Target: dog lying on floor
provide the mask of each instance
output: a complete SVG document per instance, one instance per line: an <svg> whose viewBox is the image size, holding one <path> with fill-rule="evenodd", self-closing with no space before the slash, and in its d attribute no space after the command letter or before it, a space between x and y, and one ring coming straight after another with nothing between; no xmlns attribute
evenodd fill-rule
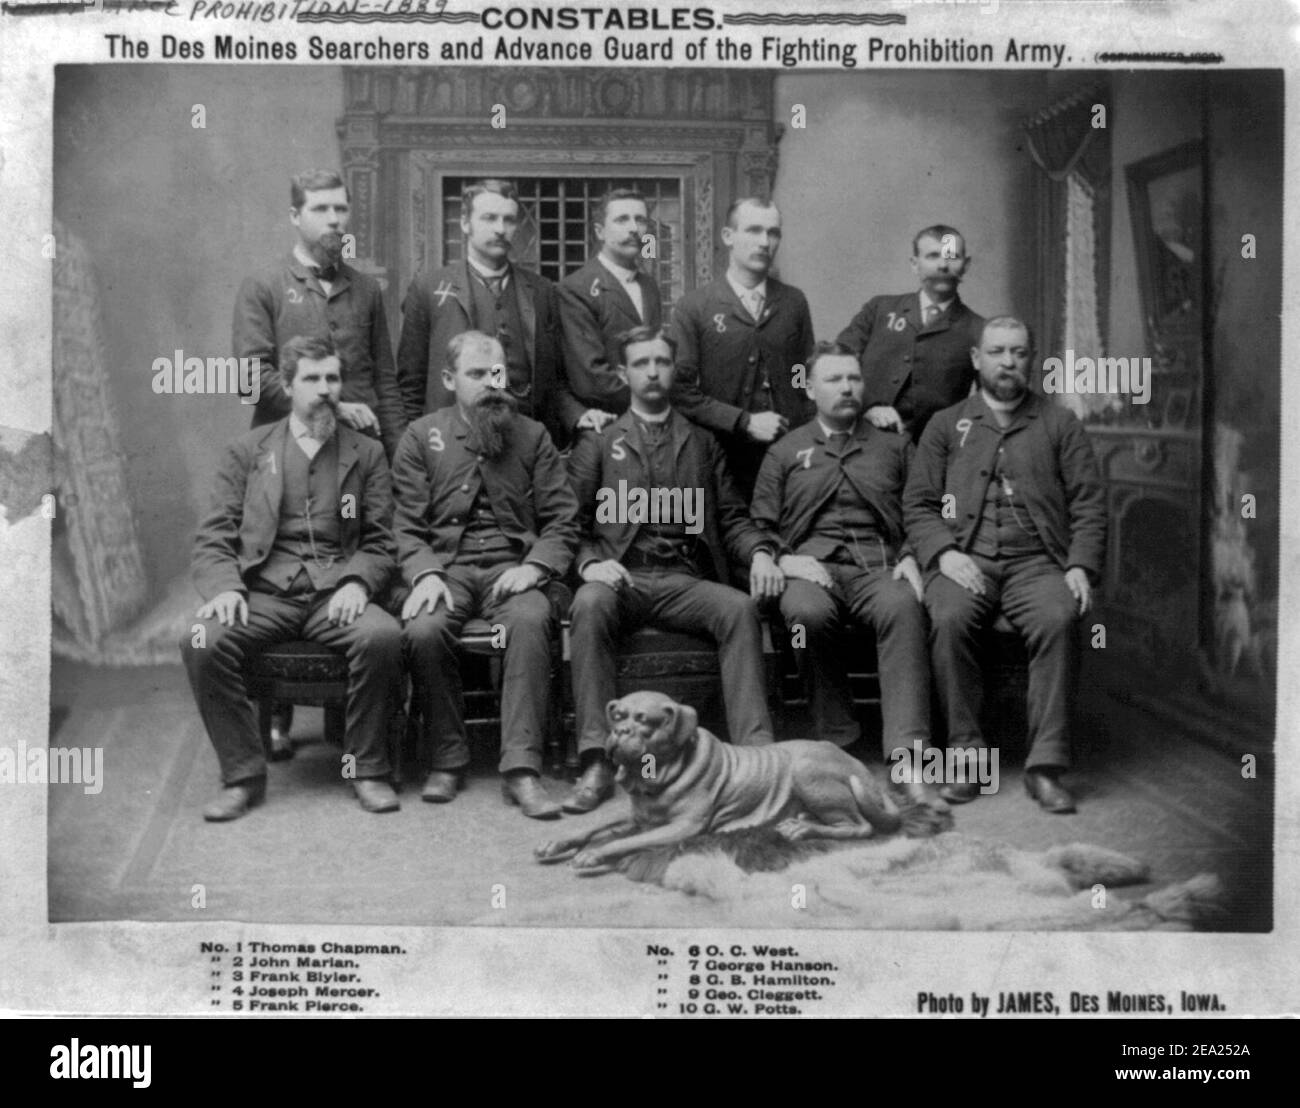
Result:
<svg viewBox="0 0 1300 1108"><path fill-rule="evenodd" d="M951 816L919 804L899 806L866 767L827 741L792 741L752 747L731 746L698 725L696 711L658 692L636 692L607 705L609 732L605 750L617 768L617 778L632 798L632 818L606 825L581 836L547 842L534 851L539 861L549 864L567 860L584 876L617 870L630 855L672 846L699 835L764 827L774 828L785 841L863 839L900 830L912 837L936 834L951 825Z"/></svg>

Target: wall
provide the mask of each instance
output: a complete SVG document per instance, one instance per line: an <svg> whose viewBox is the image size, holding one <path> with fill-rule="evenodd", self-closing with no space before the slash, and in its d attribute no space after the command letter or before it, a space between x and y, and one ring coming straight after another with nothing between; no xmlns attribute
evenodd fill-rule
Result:
<svg viewBox="0 0 1300 1108"><path fill-rule="evenodd" d="M814 74L777 77L776 118L786 124L774 193L783 213L785 239L779 261L782 278L803 289L810 299L817 338L834 338L870 296L907 291L917 286L908 262L914 232L931 223L949 223L963 232L974 261L963 284L962 297L980 314L1032 310L1033 166L1021 145L1019 122L1048 101L1045 78L1036 73L926 71ZM807 111L807 128L790 128L790 107L802 103Z"/></svg>
<svg viewBox="0 0 1300 1108"><path fill-rule="evenodd" d="M339 165L339 148L333 125L343 102L338 68L139 65L58 68L55 99L54 214L91 254L99 284L106 340L106 359L150 585L156 590L187 570L194 524L210 490L212 466L223 444L249 424L250 410L231 397L159 396L151 390L153 360L182 348L188 356L227 356L234 296L242 276L292 246L287 177L302 167ZM206 128L191 126L195 104L206 109Z"/></svg>

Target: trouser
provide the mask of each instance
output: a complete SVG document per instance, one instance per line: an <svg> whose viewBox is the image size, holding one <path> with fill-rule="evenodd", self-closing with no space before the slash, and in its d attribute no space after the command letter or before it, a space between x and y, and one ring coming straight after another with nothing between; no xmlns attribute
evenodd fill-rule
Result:
<svg viewBox="0 0 1300 1108"><path fill-rule="evenodd" d="M892 580L892 570L886 563L874 568L824 563L835 584L831 591L803 579L789 579L780 601L781 614L798 647L802 627L810 685L812 719L816 737L846 747L860 738L860 727L852 708L844 643L850 621L870 627L875 636L881 698L883 752L887 759L896 748L910 749L915 740L927 745L930 737L930 675L924 610L906 580Z"/></svg>
<svg viewBox="0 0 1300 1108"><path fill-rule="evenodd" d="M981 632L1001 610L1027 643L1029 658L1028 703L1029 748L1025 768L1069 766L1068 712L1079 651L1076 622L1077 604L1065 583L1063 570L1045 553L1014 558L991 559L971 554L986 579L985 593L979 597L933 570L927 577L925 595L931 623L931 647L935 680L948 723L948 747L986 745L979 725L984 695L983 672L978 654Z"/></svg>
<svg viewBox="0 0 1300 1108"><path fill-rule="evenodd" d="M219 760L223 782L229 784L266 775L263 747L253 709L249 701L242 672L245 659L275 644L302 638L345 651L349 667L344 752L356 761L344 767L346 777L377 778L390 773L387 750L389 716L402 694L401 633L398 621L373 602L348 626L330 624L327 608L333 589L280 596L253 590L248 597L248 623L226 627L214 618L202 622L181 639L181 652L201 716Z"/></svg>
<svg viewBox="0 0 1300 1108"><path fill-rule="evenodd" d="M711 637L717 642L728 731L737 745L758 745L773 742L773 727L767 707L763 666L762 633L755 603L745 592L674 569L640 569L631 571L632 584L616 590L597 582L586 583L577 591L571 611L570 645L579 751L603 749L607 733L606 706L616 695L616 661L618 641L623 634L645 625Z"/></svg>
<svg viewBox="0 0 1300 1108"><path fill-rule="evenodd" d="M535 588L493 601L487 598L494 581L519 562L512 561L490 566L454 564L443 573L454 602L454 613L441 603L432 615L425 609L403 626L403 647L431 753L431 769L457 772L468 764L470 755L464 722L464 697L460 671L458 639L466 622L477 616L504 629L505 640L501 694L501 772L524 769L541 772L549 716L551 681L551 645L555 632L555 617L547 594Z"/></svg>

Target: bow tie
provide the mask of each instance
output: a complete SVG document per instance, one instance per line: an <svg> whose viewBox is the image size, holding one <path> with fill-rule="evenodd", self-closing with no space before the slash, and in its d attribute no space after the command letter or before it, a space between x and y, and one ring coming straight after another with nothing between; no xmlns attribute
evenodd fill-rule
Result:
<svg viewBox="0 0 1300 1108"><path fill-rule="evenodd" d="M329 265L309 267L310 271L316 276L319 281L328 282L332 282L336 280L339 274L339 266Z"/></svg>

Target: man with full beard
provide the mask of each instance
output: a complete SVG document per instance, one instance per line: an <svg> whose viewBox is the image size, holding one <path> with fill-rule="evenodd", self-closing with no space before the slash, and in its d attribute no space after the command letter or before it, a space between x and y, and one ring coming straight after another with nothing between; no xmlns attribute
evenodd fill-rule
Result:
<svg viewBox="0 0 1300 1108"><path fill-rule="evenodd" d="M1087 432L1074 414L1028 390L1028 377L1035 350L1030 327L1012 316L988 319L971 357L979 378L979 392L935 415L924 432L903 497L908 538L926 575L925 600L930 615L933 672L947 719L949 746L983 748L980 717L984 689L979 657L979 633L1002 611L1026 640L1029 652L1028 720L1030 745L1025 765L1026 790L1047 812L1074 812L1074 799L1058 779L1069 765L1068 723L1072 684L1078 664L1077 620L1091 608L1093 587L1104 565L1107 522L1105 490ZM945 798L959 802L975 799L979 786L968 782L944 786Z"/></svg>
<svg viewBox="0 0 1300 1108"><path fill-rule="evenodd" d="M398 554L404 580L411 590L402 610L403 646L433 761L422 795L427 802L450 802L461 788L469 757L456 641L465 623L476 616L503 627L505 643L501 699L503 796L532 818L554 818L561 813L539 782L549 714L551 647L557 616L541 587L568 571L577 538L577 506L557 450L542 424L518 414L516 400L509 390L505 351L496 339L472 330L452 339L441 379L455 402L411 423L399 447L393 466Z"/></svg>
<svg viewBox="0 0 1300 1108"><path fill-rule="evenodd" d="M328 337L337 349L343 377L339 417L347 426L381 440L389 461L405 427L392 350L379 283L344 262L343 245L350 215L348 192L339 176L332 171L312 170L292 177L290 219L298 238L288 256L242 282L235 304L232 343L235 357L260 359L261 389L252 424L255 428L282 418L290 412L290 399L281 386L276 354L291 336Z"/></svg>
<svg viewBox="0 0 1300 1108"><path fill-rule="evenodd" d="M819 343L807 365L807 393L818 413L811 421L789 432L768 449L758 476L751 512L758 525L779 535L782 547L778 565L787 578L779 609L798 646L805 649L815 738L832 742L865 761L872 753L858 746L860 727L853 714L846 667L845 632L854 622L869 626L876 636L885 757L930 741L930 687L921 575L904 539L901 498L914 448L909 438L883 431L863 417L863 377L855 354L841 344ZM917 780L907 785L915 800L931 801L928 789Z"/></svg>
<svg viewBox="0 0 1300 1108"><path fill-rule="evenodd" d="M395 568L390 477L380 445L337 420L342 383L340 358L328 338L293 337L277 359L292 412L269 426L250 430L229 447L219 466L211 510L199 525L193 559L194 580L205 602L196 615L203 623L182 636L181 650L200 713L219 759L224 789L202 814L209 821L234 820L265 798L267 766L242 673L245 658L275 643L304 638L346 651L349 673L343 770L364 809L375 813L396 810L399 802L388 782L387 721L401 694L401 633L396 621L371 599L385 588Z"/></svg>
<svg viewBox="0 0 1300 1108"><path fill-rule="evenodd" d="M864 400L867 418L877 427L907 434L917 443L931 415L970 394L973 377L968 352L977 343L983 319L964 304L957 290L971 262L963 235L950 225L936 224L919 231L913 240L910 264L919 281L919 291L872 297L836 339L859 357L864 376Z"/></svg>

